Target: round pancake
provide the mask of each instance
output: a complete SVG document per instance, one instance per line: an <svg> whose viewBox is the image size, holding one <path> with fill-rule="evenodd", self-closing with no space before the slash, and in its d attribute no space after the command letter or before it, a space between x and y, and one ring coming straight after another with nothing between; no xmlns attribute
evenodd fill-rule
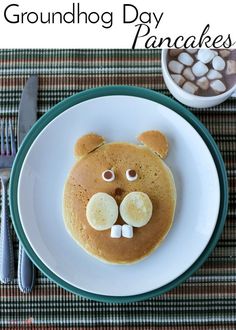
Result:
<svg viewBox="0 0 236 330"><path fill-rule="evenodd" d="M65 184L64 193L64 219L66 227L73 238L77 242L90 254L106 262L117 264L127 264L139 261L150 254L161 242L164 239L172 225L174 215L176 200L176 192L173 177L169 169L161 158L145 146L123 143L108 143L102 145L90 153L84 156L78 160L72 169ZM119 206L124 197L129 193L135 191L145 192L149 197L153 206L153 210L151 219L145 226L137 228L133 228L133 237L129 239L122 237L117 239L110 236L111 230L98 231L91 227L88 222L86 216L86 207L90 199L95 193L102 192L109 194L114 198ZM115 176L115 180L111 182L104 181L101 174L108 169L114 170ZM127 169L134 169L138 175L137 181L127 181L126 174ZM125 224L119 214L116 224Z"/></svg>

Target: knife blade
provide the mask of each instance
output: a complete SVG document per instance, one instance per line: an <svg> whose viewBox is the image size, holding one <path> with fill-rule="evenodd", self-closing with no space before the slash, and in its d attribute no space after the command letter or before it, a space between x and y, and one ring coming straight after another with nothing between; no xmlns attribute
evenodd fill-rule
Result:
<svg viewBox="0 0 236 330"><path fill-rule="evenodd" d="M37 119L37 107L38 85L38 75L34 75L29 77L22 92L18 115L18 125L17 134L18 148L33 125ZM19 244L18 267L17 275L19 288L22 292L27 293L31 292L34 285L35 277L35 271L34 266L20 243Z"/></svg>
<svg viewBox="0 0 236 330"><path fill-rule="evenodd" d="M21 96L21 99L19 107L18 120L18 130L17 134L18 140L18 147L19 147L28 132L36 121L37 119L37 105L38 83L38 77L35 75L31 76L30 76L26 83Z"/></svg>

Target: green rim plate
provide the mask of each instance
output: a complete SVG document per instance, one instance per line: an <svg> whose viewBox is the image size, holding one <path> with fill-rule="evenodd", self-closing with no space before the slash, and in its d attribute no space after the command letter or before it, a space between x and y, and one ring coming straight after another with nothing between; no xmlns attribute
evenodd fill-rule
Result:
<svg viewBox="0 0 236 330"><path fill-rule="evenodd" d="M189 111L182 105L170 98L161 94L147 89L127 86L107 86L83 91L68 98L59 103L39 119L27 135L22 144L17 154L12 170L10 182L10 208L15 230L23 246L35 265L49 278L63 288L75 294L97 301L111 303L121 303L134 302L147 299L164 293L174 288L182 283L198 269L208 257L215 246L223 229L227 213L228 205L228 186L226 170L221 154L213 138L203 124ZM214 160L218 173L221 193L220 206L218 217L215 229L208 244L198 259L194 262L190 268L177 278L169 283L157 289L142 294L130 296L109 296L94 294L80 289L71 285L56 275L48 268L45 265L33 250L28 241L23 230L20 219L17 202L17 193L20 173L23 162L30 147L41 131L56 117L71 107L82 102L95 98L109 95L124 95L133 96L150 100L161 104L171 109L180 115L192 125L201 136L208 147Z"/></svg>

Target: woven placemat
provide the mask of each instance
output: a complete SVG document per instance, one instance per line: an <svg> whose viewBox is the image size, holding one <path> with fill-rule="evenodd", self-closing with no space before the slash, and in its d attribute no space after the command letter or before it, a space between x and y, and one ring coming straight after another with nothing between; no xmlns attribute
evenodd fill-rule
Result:
<svg viewBox="0 0 236 330"><path fill-rule="evenodd" d="M0 327L4 329L117 329L189 329L193 330L210 329L236 329L236 176L236 100L230 99L221 105L207 110L190 109L207 127L216 141L222 153L227 169L230 190L229 209L225 227L221 238L213 252L205 264L195 274L179 287L161 296L142 302L119 305L100 303L87 300L67 292L53 283L38 271L35 288L31 294L24 294L19 291L16 279L8 285L0 285ZM149 88L169 95L162 78L160 66L160 51L129 50L0 50L0 118L10 118L16 128L18 107L22 90L29 75L34 74L39 74L39 83L38 116L40 116L58 102L67 97L82 90L94 87L108 85L131 85ZM18 240L13 232L16 263L17 258Z"/></svg>

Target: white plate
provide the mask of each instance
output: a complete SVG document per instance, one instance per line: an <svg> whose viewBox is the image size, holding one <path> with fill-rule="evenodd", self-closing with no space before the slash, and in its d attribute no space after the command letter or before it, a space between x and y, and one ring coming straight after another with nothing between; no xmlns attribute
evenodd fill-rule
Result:
<svg viewBox="0 0 236 330"><path fill-rule="evenodd" d="M34 251L47 267L62 279L76 287L89 292L111 296L126 296L139 294L159 288L175 279L187 270L197 259L204 250L212 234L217 221L220 199L220 191L218 175L212 156L201 137L188 122L172 110L158 103L142 98L130 96L118 96L114 95L95 98L78 104L70 108L57 117L46 126L38 136L27 153L21 170L18 188L18 204L22 225L26 236ZM170 151L166 161L173 173L177 190L177 207L173 226L163 244L148 258L136 264L127 266L115 266L102 263L86 253L74 242L65 229L62 214L62 197L64 183L69 172L75 161L73 154L74 144L78 137L89 132L95 132L104 136L109 141L126 141L136 143L135 137L142 132L151 129L158 129L165 133L168 138L170 146Z"/></svg>

